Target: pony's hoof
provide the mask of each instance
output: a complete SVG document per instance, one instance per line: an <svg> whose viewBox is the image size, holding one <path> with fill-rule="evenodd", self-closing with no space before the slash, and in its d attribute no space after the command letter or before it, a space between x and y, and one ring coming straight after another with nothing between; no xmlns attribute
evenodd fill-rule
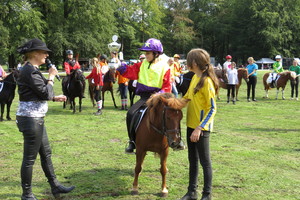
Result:
<svg viewBox="0 0 300 200"><path fill-rule="evenodd" d="M285 98L282 98L282 100L285 100Z"/></svg>
<svg viewBox="0 0 300 200"><path fill-rule="evenodd" d="M131 193L131 195L138 195L138 191L136 190L132 190Z"/></svg>
<svg viewBox="0 0 300 200"><path fill-rule="evenodd" d="M9 117L6 119L9 121L12 119Z"/></svg>
<svg viewBox="0 0 300 200"><path fill-rule="evenodd" d="M166 198L168 195L168 193L164 193L162 192L160 196L163 198Z"/></svg>

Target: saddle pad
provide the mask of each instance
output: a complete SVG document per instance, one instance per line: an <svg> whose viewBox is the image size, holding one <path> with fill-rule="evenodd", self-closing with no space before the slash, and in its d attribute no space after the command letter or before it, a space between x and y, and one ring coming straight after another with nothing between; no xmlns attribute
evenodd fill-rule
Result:
<svg viewBox="0 0 300 200"><path fill-rule="evenodd" d="M4 84L3 82L0 82L0 93L2 91Z"/></svg>
<svg viewBox="0 0 300 200"><path fill-rule="evenodd" d="M141 110L138 111L141 113L141 114L137 124L135 128L135 133L137 130L137 129L139 126L146 112L148 107L145 108Z"/></svg>

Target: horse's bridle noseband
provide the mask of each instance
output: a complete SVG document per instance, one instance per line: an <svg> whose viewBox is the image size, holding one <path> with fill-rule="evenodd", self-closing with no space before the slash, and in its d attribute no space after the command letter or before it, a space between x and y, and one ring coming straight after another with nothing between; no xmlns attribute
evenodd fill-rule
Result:
<svg viewBox="0 0 300 200"><path fill-rule="evenodd" d="M162 114L163 119L162 120L162 124L161 129L159 129L156 127L150 122L150 124L151 128L152 128L157 132L162 135L167 137L169 140L169 136L168 133L171 132L175 132L177 135L179 132L179 136L181 139L181 135L180 124L179 125L179 129L166 129L166 116L165 114L167 109L173 109L168 106L164 106Z"/></svg>

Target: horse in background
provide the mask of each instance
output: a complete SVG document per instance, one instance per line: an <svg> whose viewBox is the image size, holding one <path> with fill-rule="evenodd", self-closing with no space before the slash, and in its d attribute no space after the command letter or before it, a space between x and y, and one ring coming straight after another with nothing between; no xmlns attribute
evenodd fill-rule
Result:
<svg viewBox="0 0 300 200"><path fill-rule="evenodd" d="M62 86L64 95L67 96L68 100L69 101L71 105L70 108L73 109L73 113L77 112L76 111L76 107L75 98L78 97L79 99L79 112L83 111L82 110L82 100L85 88L85 77L80 69L77 69L72 72L71 73L69 79L69 85L65 84L66 82L67 77L64 77L63 81L62 82ZM67 107L66 106L66 102L64 102L63 108Z"/></svg>
<svg viewBox="0 0 300 200"><path fill-rule="evenodd" d="M238 95L239 89L242 83L243 78L247 84L249 82L248 73L247 69L243 68L239 68L238 70L237 68L238 84L236 86L236 99L238 102ZM227 89L227 81L228 83L227 73L225 69L221 74L219 71L217 76L219 80L219 86L224 89ZM227 76L226 77L224 82L224 80L222 76ZM220 100L220 98L218 95L218 100ZM225 75L224 74L225 71Z"/></svg>
<svg viewBox="0 0 300 200"><path fill-rule="evenodd" d="M114 107L117 108L115 101L114 95L113 92L113 85L116 81L116 77L115 76L116 72L116 68L114 67L110 67L108 72L104 75L103 81L102 94L102 106L104 109L104 96L106 91L108 91L112 94L111 95L114 105Z"/></svg>
<svg viewBox="0 0 300 200"><path fill-rule="evenodd" d="M134 100L136 93L135 94L136 89L137 88L133 86L133 84L134 80L129 80L128 85L128 89L130 102L130 106L132 106L134 104Z"/></svg>
<svg viewBox="0 0 300 200"><path fill-rule="evenodd" d="M166 184L166 177L167 169L166 162L168 154L169 147L173 148L177 148L181 140L181 135L180 122L183 116L181 109L186 106L188 100L175 98L173 94L169 93L164 93L153 95L147 102L147 110L136 131L136 162L134 180L133 184L132 195L138 194L138 178L140 173L142 169L142 164L146 155L146 152L149 151L157 153L160 157L160 162L161 166L160 171L162 177L161 194L163 197L167 197L168 192Z"/></svg>
<svg viewBox="0 0 300 200"><path fill-rule="evenodd" d="M189 71L189 72L180 75L179 79L175 78L176 82L176 87L178 91L178 93L181 93L183 97L184 96L188 90L189 86L193 76L194 76L194 72Z"/></svg>
<svg viewBox="0 0 300 200"><path fill-rule="evenodd" d="M284 90L288 80L295 83L296 79L296 73L295 72L287 71L288 72L284 72L278 73L277 77L278 76L275 86L277 88L276 99L278 99L279 88L282 88L282 97L283 101L285 99L284 94ZM268 90L270 90L271 89L270 84L267 83L267 79L268 79L270 73L265 73L263 77L263 81L264 87L266 93L264 98L269 98L268 94Z"/></svg>
<svg viewBox="0 0 300 200"><path fill-rule="evenodd" d="M3 121L3 117L5 106L6 103L7 107L7 113L6 118L7 120L11 120L10 113L10 108L14 98L15 97L16 81L19 75L19 71L17 70L13 70L7 77L0 82L0 96L1 112L0 121Z"/></svg>

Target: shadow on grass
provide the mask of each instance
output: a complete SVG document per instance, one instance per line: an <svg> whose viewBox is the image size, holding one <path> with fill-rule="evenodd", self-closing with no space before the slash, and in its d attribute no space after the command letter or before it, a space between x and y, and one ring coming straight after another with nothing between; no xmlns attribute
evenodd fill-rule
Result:
<svg viewBox="0 0 300 200"><path fill-rule="evenodd" d="M105 168L95 168L90 170L80 171L69 175L73 178L72 182L76 187L75 191L77 194L71 196L79 199L83 198L87 198L96 199L108 197L116 197L126 195L128 195L133 179L130 179L130 182L124 180L124 177L128 177L128 176L132 177L133 173L133 169L127 169Z"/></svg>
<svg viewBox="0 0 300 200"><path fill-rule="evenodd" d="M255 131L259 133L268 132L279 132L283 133L294 132L300 132L300 129L292 129L276 128L262 128L252 127L248 127L246 128L240 128L235 130L239 131L248 132Z"/></svg>

